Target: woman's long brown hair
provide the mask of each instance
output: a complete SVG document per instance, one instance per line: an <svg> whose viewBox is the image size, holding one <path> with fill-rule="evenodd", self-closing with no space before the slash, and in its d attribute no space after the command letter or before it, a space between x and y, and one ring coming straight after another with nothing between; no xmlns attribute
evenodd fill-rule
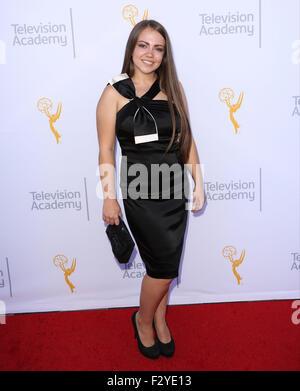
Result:
<svg viewBox="0 0 300 391"><path fill-rule="evenodd" d="M161 65L156 71L160 84L160 88L167 96L172 121L173 131L171 139L165 152L166 154L171 147L175 137L175 128L176 126L174 108L172 102L175 104L181 120L181 125L179 141L179 149L183 162L186 163L188 158L192 140L190 123L184 105L178 80L176 69L173 57L171 43L166 29L158 22L154 20L143 20L135 25L130 34L127 42L122 70L121 73L126 73L132 78L134 71L134 65L131 58L133 52L138 38L141 32L148 27L157 31L162 35L165 40L165 50Z"/></svg>

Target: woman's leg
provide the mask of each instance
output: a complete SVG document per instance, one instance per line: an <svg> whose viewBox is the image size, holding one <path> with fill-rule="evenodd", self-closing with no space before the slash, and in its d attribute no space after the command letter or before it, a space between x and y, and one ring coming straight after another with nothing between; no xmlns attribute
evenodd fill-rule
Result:
<svg viewBox="0 0 300 391"><path fill-rule="evenodd" d="M162 343L166 343L170 342L171 338L171 336L170 332L166 323L166 316L167 304L169 293L169 288L167 292L164 296L158 306L156 311L154 315L155 326L158 338Z"/></svg>
<svg viewBox="0 0 300 391"><path fill-rule="evenodd" d="M165 296L167 296L172 279L159 279L150 277L146 274L143 279L142 284L140 298L140 307L138 312L136 316L136 321L139 334L141 341L144 346L148 347L154 344L153 326L152 324L154 317L155 313L163 298L164 302L159 311L159 316L163 310L165 306L166 300Z"/></svg>

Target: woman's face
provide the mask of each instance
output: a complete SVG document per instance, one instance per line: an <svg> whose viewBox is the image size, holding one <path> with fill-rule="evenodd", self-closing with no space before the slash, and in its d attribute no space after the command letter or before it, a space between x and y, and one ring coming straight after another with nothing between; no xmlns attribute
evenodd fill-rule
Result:
<svg viewBox="0 0 300 391"><path fill-rule="evenodd" d="M138 68L141 72L146 73L150 73L158 69L161 64L164 55L165 47L165 40L163 36L157 31L147 27L140 34L137 40L136 45L132 54L132 58L135 68Z"/></svg>

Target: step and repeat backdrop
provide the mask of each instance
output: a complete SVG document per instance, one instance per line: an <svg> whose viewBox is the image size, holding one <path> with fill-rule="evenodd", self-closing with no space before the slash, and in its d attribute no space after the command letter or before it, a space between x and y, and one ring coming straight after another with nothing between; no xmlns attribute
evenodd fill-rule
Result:
<svg viewBox="0 0 300 391"><path fill-rule="evenodd" d="M186 93L193 135L198 149L207 197L206 206L197 214L189 213L179 277L173 281L169 304L183 304L300 298L300 4L299 0L191 0L187 2L168 0L136 1L132 3L116 0L107 3L97 0L54 0L50 2L34 0L2 0L0 4L0 168L1 172L0 297L2 311L13 313L127 307L139 305L139 293L145 267L136 248L128 265L120 266L113 255L105 231L107 224L102 221L102 190L98 167L98 143L96 125L96 105L109 79L121 73L126 43L133 25L144 19L154 19L163 24L170 35L177 71ZM118 181L120 162L120 146L116 143L116 167ZM120 189L117 185L119 201L126 222Z"/></svg>

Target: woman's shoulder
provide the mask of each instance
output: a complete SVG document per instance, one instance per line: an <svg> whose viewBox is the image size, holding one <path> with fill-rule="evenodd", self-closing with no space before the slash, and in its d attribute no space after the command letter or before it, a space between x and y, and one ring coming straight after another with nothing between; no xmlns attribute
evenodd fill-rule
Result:
<svg viewBox="0 0 300 391"><path fill-rule="evenodd" d="M111 78L107 81L107 85L109 84L113 86L117 84L119 84L124 80L129 79L129 77L127 73L122 73L117 75L116 75Z"/></svg>
<svg viewBox="0 0 300 391"><path fill-rule="evenodd" d="M130 78L128 74L126 73L123 73L116 75L109 79L106 86L110 85L111 86L119 93L123 96L129 99L133 98L134 96L134 91L132 83Z"/></svg>
<svg viewBox="0 0 300 391"><path fill-rule="evenodd" d="M106 85L103 90L100 98L98 104L98 106L104 105L106 108L111 107L118 107L118 105L120 101L120 94L124 96L124 88L123 84L129 77L126 73L122 73L117 75L116 75L111 78L107 80Z"/></svg>

